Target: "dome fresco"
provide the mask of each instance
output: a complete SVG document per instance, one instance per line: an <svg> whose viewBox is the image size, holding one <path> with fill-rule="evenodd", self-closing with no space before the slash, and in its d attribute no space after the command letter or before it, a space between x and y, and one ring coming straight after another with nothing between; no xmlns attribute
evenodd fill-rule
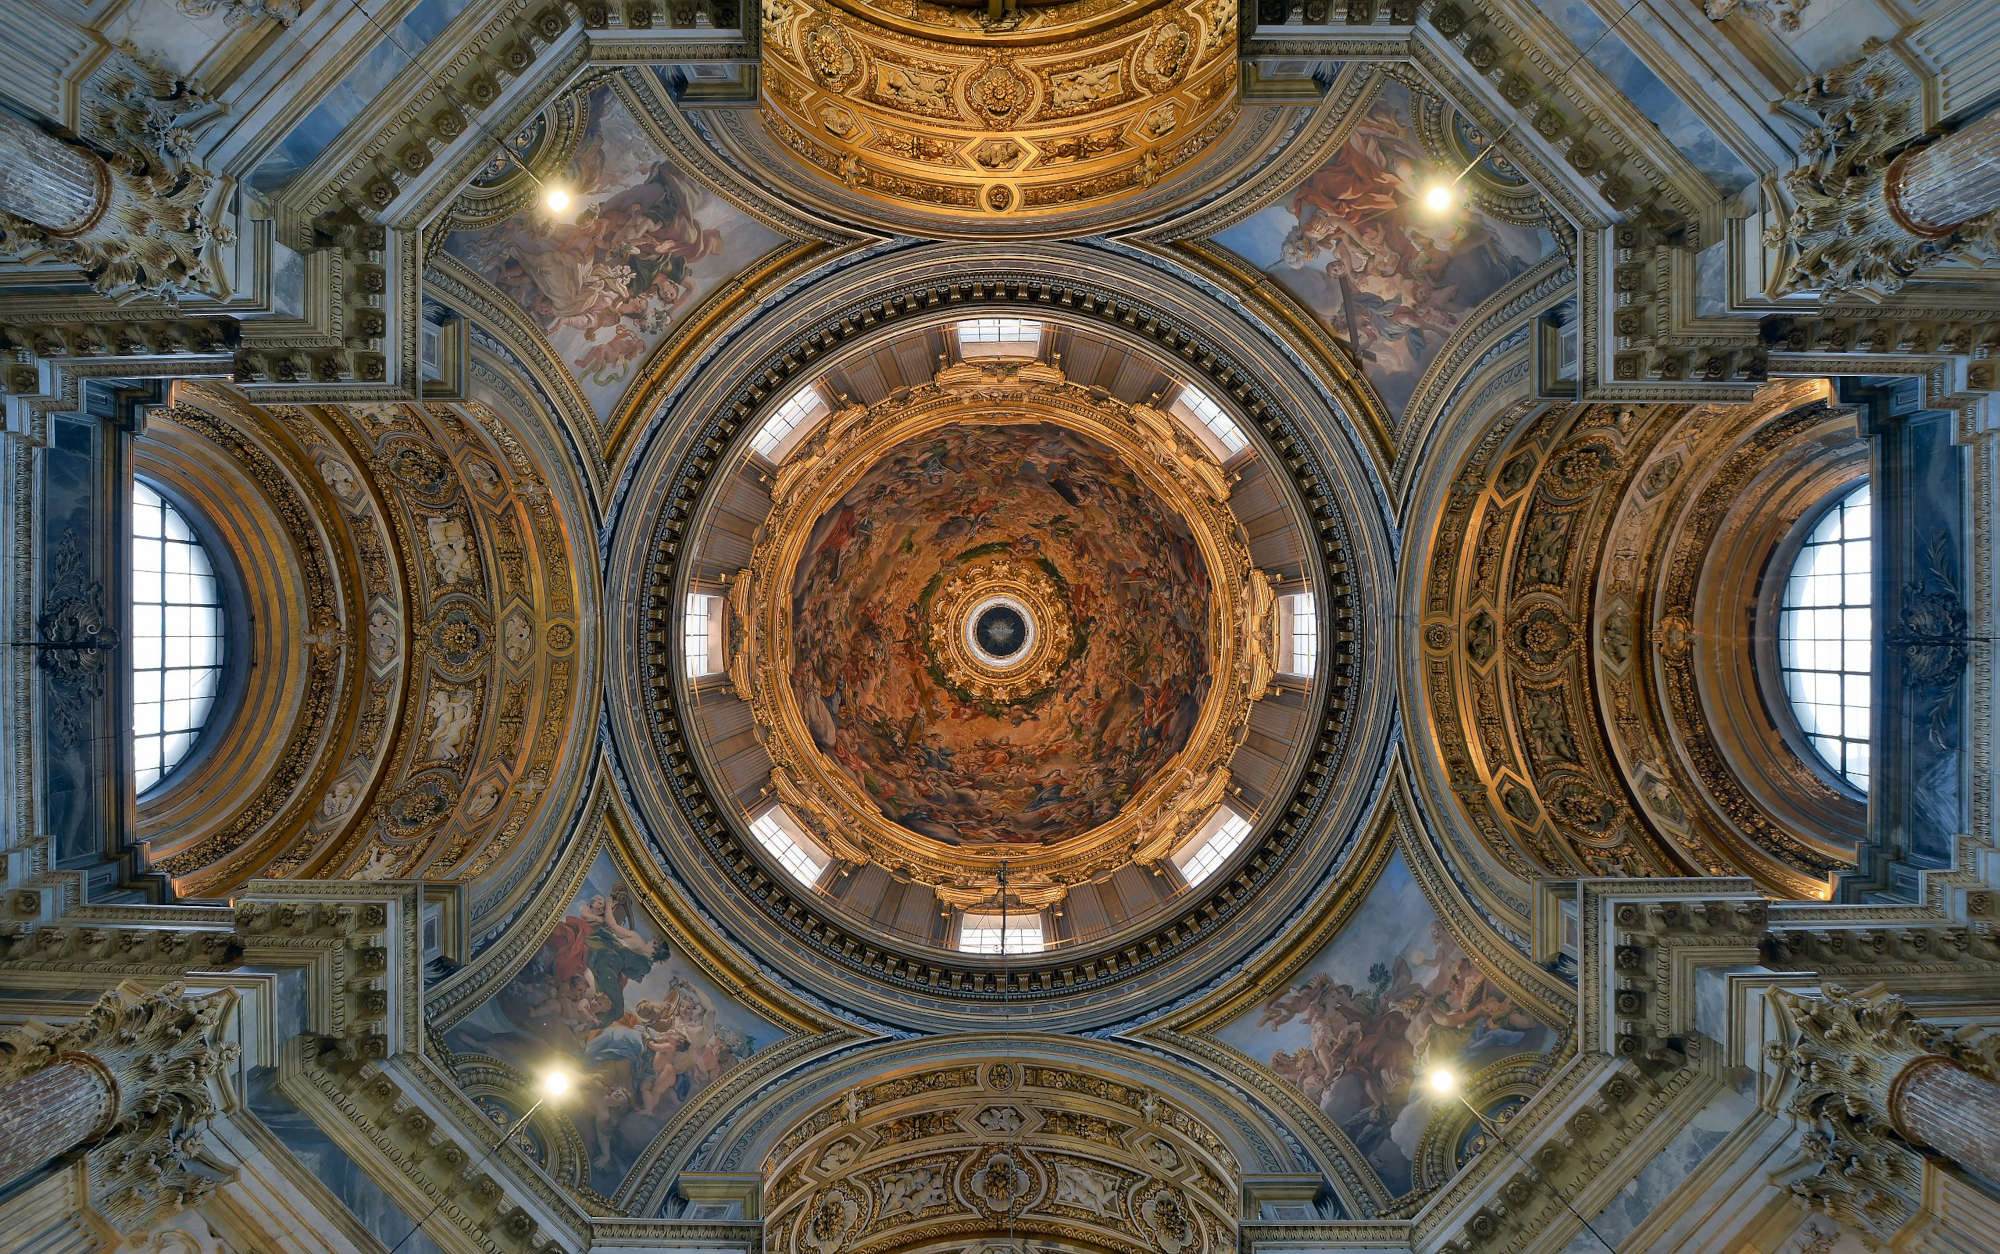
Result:
<svg viewBox="0 0 2000 1254"><path fill-rule="evenodd" d="M1991 1250L2000 1197L2000 868L1992 641L2000 589L2000 207L2000 2L1983 0L1537 0L5 0L0 13L0 396L5 408L0 755L0 1246L7 1252L822 1254L1667 1254Z"/></svg>
<svg viewBox="0 0 2000 1254"><path fill-rule="evenodd" d="M1187 744L1209 684L1210 580L1188 526L1106 446L1050 424L950 429L913 439L887 452L816 523L793 578L792 685L813 741L897 824L944 845L1052 844L1107 822ZM933 604L961 585L991 578L996 558L1035 569L1051 602L1042 614L1067 616L1070 646L1028 690L992 697L964 686L931 624Z"/></svg>

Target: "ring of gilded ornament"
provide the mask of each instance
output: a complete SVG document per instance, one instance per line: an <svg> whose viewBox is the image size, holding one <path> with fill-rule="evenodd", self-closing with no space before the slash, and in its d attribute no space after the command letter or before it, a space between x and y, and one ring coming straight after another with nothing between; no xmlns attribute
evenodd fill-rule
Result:
<svg viewBox="0 0 2000 1254"><path fill-rule="evenodd" d="M735 579L730 598L747 629L733 641L728 673L751 709L753 726L772 763L772 788L825 850L852 862L877 864L914 880L950 890L990 887L1003 861L1016 892L1055 899L1071 884L1087 881L1131 862L1150 863L1170 853L1219 797L1256 700L1269 680L1273 637L1268 581L1252 564L1243 529L1212 476L1195 473L1197 459L1214 460L1194 438L1171 427L1158 412L1097 396L1067 381L985 382L964 386L928 384L872 407L830 418L784 465L752 563ZM1212 681L1187 744L1110 822L1050 845L994 852L944 847L890 820L851 778L817 750L792 691L792 578L817 520L888 450L930 432L961 424L1006 425L1038 422L1066 427L1111 448L1186 522L1210 575L1209 633Z"/></svg>

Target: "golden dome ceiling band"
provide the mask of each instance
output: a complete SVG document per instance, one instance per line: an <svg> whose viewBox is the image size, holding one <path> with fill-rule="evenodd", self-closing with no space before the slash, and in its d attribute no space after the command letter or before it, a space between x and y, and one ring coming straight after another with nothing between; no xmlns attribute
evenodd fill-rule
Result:
<svg viewBox="0 0 2000 1254"><path fill-rule="evenodd" d="M1219 0L1088 0L1022 10L994 26L970 11L925 8L915 21L863 0L777 0L765 7L762 123L777 142L818 173L871 197L966 219L1044 213L1123 199L1202 157L1237 117L1239 76L1236 5Z"/></svg>

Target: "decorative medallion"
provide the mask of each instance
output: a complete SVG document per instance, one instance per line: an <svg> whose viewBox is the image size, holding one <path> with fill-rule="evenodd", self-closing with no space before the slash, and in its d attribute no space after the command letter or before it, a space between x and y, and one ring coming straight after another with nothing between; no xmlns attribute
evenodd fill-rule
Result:
<svg viewBox="0 0 2000 1254"><path fill-rule="evenodd" d="M928 607L923 645L935 675L965 701L995 706L1028 702L1047 692L1082 644L1071 623L1068 590L1054 564L1046 559L1024 560L1005 551L974 551L934 576L922 599Z"/></svg>

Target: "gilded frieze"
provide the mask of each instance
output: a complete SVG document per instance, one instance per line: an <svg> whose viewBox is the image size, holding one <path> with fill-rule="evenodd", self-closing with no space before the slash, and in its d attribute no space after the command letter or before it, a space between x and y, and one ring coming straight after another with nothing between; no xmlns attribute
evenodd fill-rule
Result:
<svg viewBox="0 0 2000 1254"><path fill-rule="evenodd" d="M1084 0L1020 8L993 20L982 10L941 5L889 6L858 0L781 0L764 6L763 121L774 140L822 176L868 195L943 216L962 228L985 218L1015 218L1113 202L1155 184L1201 158L1237 117L1237 6L1217 0Z"/></svg>

